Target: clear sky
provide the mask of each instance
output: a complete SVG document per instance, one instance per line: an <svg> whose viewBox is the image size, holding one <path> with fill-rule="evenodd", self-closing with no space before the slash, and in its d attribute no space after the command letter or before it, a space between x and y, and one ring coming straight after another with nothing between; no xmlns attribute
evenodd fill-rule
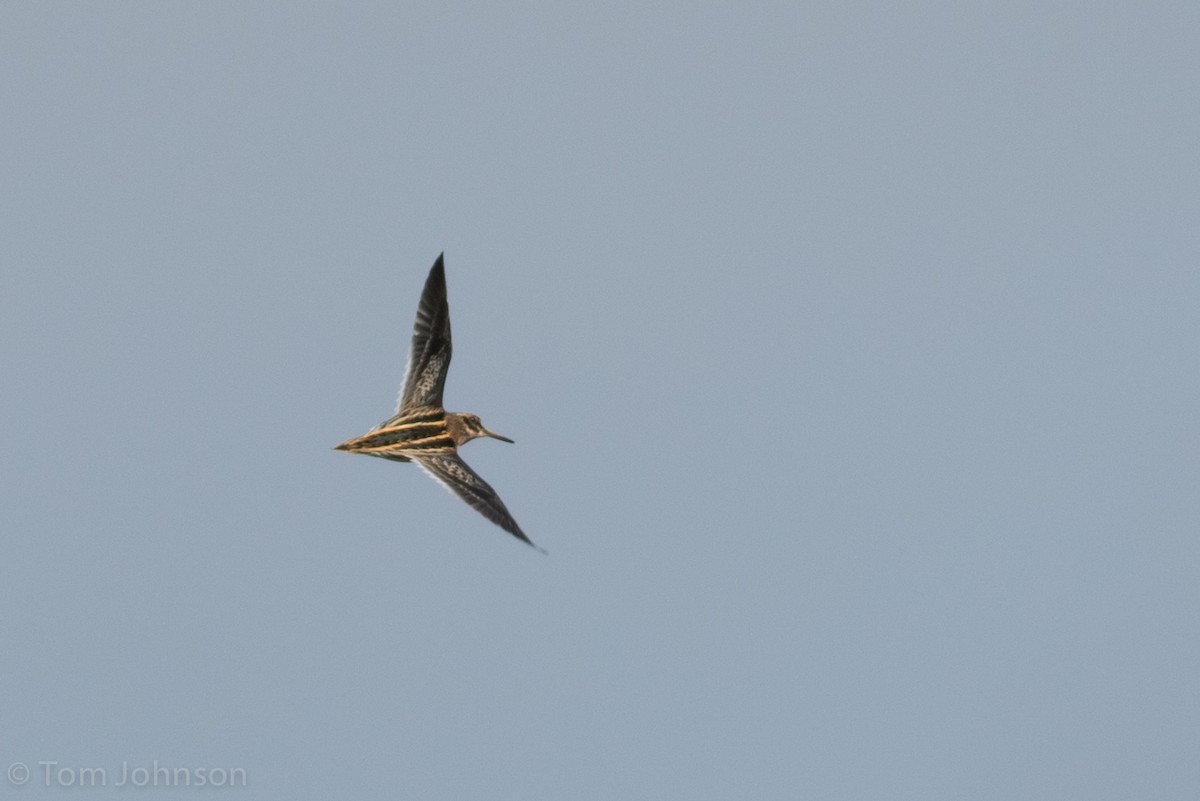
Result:
<svg viewBox="0 0 1200 801"><path fill-rule="evenodd" d="M194 797L213 790L119 786L123 768L245 771L226 798L307 799L713 799L1187 799L1200 792L1200 105L1200 6L1180 3L515 3L5 3L0 10L0 434L0 746L3 798ZM517 443L471 442L462 455L495 488L545 557L490 524L413 467L331 451L392 413L421 284L444 250L455 342L446 400ZM61 786L87 769L104 769L106 788Z"/></svg>

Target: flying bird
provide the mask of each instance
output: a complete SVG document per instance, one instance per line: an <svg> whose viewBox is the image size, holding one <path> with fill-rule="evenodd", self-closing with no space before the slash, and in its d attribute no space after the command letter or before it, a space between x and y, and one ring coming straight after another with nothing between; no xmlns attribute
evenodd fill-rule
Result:
<svg viewBox="0 0 1200 801"><path fill-rule="evenodd" d="M443 258L443 254L437 258L426 280L416 315L406 373L394 416L364 434L337 445L334 449L403 462L414 462L428 474L491 521L522 541L540 550L523 532L494 489L469 467L458 454L458 448L474 438L488 437L511 443L510 439L487 429L476 414L446 412L443 406L443 392L452 352L451 334Z"/></svg>

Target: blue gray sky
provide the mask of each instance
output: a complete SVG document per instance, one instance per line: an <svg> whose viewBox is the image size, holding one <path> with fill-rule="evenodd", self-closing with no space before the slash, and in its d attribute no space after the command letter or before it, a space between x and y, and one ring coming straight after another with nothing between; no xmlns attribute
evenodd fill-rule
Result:
<svg viewBox="0 0 1200 801"><path fill-rule="evenodd" d="M0 467L0 688L5 798L120 797L122 769L244 770L228 797L263 799L844 799L1187 798L1200 791L1200 416L1200 106L1200 13L1194 3L945 3L533 4L7 3L0 12L0 259L0 423L6 448ZM444 250L456 342L446 401L517 442L472 442L463 457L494 485L544 556L505 535L414 468L330 451L391 414L423 278ZM149 786L139 798L197 797L214 789ZM63 786L86 769L104 769L105 787Z"/></svg>

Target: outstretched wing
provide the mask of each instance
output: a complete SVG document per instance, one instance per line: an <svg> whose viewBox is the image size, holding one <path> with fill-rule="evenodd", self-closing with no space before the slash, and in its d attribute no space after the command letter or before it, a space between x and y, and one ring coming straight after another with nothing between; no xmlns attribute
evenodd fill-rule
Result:
<svg viewBox="0 0 1200 801"><path fill-rule="evenodd" d="M416 406L428 406L441 407L443 391L451 356L451 334L443 260L443 254L438 257L427 278L417 311L404 383L397 402L397 413Z"/></svg>
<svg viewBox="0 0 1200 801"><path fill-rule="evenodd" d="M495 491L456 454L441 454L412 457L428 474L491 521L519 539L534 547L538 547L526 537Z"/></svg>

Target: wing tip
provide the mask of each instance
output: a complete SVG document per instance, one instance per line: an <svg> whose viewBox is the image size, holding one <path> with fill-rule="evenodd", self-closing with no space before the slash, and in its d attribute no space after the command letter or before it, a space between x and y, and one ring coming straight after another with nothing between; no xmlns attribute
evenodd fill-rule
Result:
<svg viewBox="0 0 1200 801"><path fill-rule="evenodd" d="M544 555L548 555L548 551L544 548L538 545L531 540L518 529L517 531L511 531L509 532L531 547Z"/></svg>

